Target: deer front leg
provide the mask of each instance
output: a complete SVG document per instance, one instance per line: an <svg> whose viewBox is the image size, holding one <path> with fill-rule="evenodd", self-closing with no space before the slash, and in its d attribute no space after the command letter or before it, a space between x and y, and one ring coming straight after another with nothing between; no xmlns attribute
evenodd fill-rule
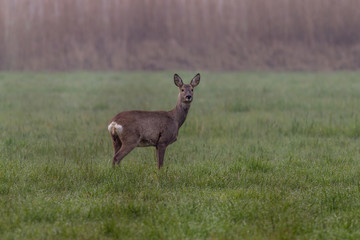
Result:
<svg viewBox="0 0 360 240"><path fill-rule="evenodd" d="M159 169L163 166L163 162L166 148L168 146L160 144L162 145L157 145L156 148L156 154L158 166L158 170Z"/></svg>

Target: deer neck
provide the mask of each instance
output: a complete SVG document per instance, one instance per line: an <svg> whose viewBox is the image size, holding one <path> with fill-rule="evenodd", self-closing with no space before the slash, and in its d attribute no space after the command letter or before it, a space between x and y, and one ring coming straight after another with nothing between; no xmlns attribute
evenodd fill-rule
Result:
<svg viewBox="0 0 360 240"><path fill-rule="evenodd" d="M175 120L176 120L178 124L178 128L180 128L186 119L190 107L190 103L184 103L178 98L177 104L175 108L171 111L173 115Z"/></svg>

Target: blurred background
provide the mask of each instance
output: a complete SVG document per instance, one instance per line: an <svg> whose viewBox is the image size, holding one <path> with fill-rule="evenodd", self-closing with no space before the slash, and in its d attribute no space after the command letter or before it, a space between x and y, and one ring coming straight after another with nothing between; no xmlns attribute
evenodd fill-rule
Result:
<svg viewBox="0 0 360 240"><path fill-rule="evenodd" d="M53 71L88 70L153 70L176 69L190 70L197 69L213 71L240 70L311 70L354 70L360 68L360 0L177 0L0 0L0 70Z"/></svg>

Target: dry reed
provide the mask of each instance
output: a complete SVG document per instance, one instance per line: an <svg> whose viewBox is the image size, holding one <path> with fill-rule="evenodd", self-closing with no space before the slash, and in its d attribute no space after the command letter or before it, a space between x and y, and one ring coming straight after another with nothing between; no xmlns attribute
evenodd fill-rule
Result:
<svg viewBox="0 0 360 240"><path fill-rule="evenodd" d="M286 0L181 0L175 1L163 0L22 0L0 0L0 70L110 70L137 69L150 70L175 69L239 70L246 69L303 70L360 69L360 0L304 0L300 1Z"/></svg>

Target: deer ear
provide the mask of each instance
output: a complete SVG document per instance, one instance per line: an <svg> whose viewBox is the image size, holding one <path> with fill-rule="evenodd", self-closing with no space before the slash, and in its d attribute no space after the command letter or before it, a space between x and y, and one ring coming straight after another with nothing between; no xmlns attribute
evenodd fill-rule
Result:
<svg viewBox="0 0 360 240"><path fill-rule="evenodd" d="M196 74L196 76L191 80L190 85L193 87L197 86L200 82L200 74L198 74L200 73Z"/></svg>
<svg viewBox="0 0 360 240"><path fill-rule="evenodd" d="M174 74L174 81L175 85L179 87L179 88L183 86L183 82L179 75L178 74Z"/></svg>

